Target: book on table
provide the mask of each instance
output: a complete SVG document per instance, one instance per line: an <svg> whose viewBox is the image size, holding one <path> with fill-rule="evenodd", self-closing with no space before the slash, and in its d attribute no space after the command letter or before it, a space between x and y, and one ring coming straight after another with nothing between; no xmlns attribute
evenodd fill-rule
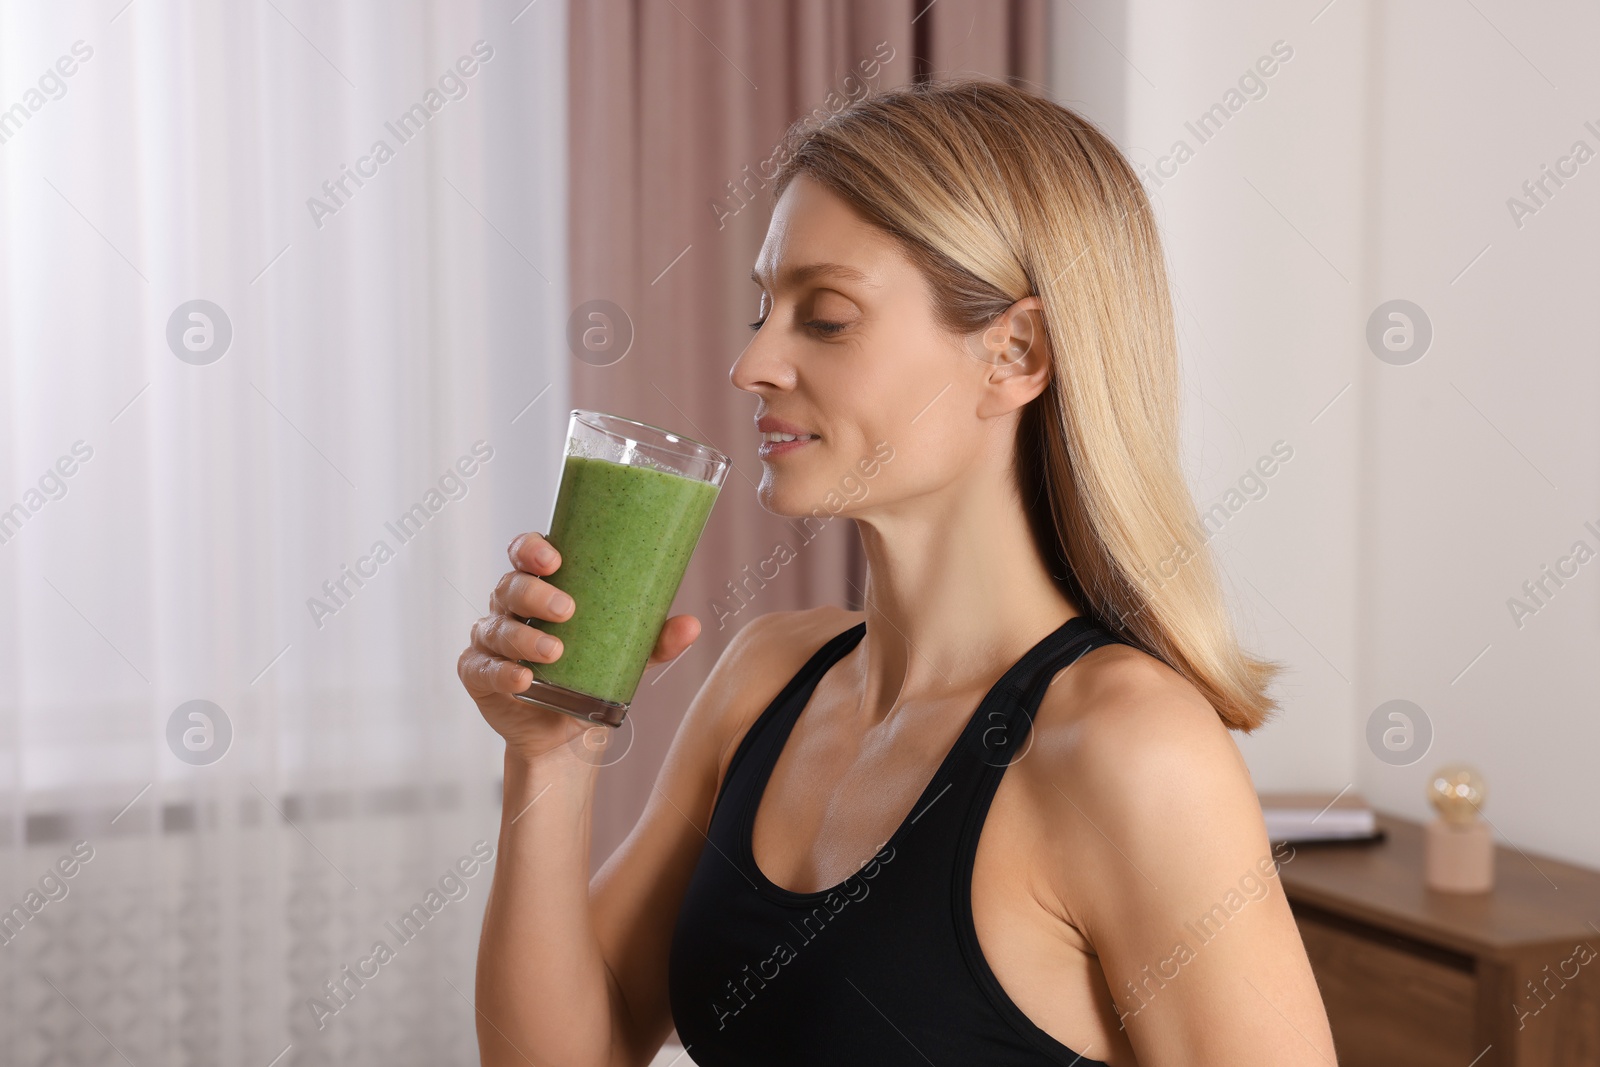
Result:
<svg viewBox="0 0 1600 1067"><path fill-rule="evenodd" d="M1340 792L1272 792L1259 794L1268 837L1272 842L1302 842L1374 839L1378 834L1373 809L1361 795L1347 789Z"/></svg>

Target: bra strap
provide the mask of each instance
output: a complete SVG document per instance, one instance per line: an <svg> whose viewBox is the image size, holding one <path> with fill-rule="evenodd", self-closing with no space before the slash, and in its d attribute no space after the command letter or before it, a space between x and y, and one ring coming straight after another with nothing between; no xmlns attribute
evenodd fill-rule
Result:
<svg viewBox="0 0 1600 1067"><path fill-rule="evenodd" d="M1127 643L1085 615L1087 621L1082 627L1065 635L1057 647L1045 649L1039 662L1021 683L1009 685L1005 700L987 715L995 721L980 733L978 741L984 763L992 767L1003 767L1018 758L1013 749L1028 738L1036 712L1045 692L1058 672L1070 666L1086 653L1107 644Z"/></svg>

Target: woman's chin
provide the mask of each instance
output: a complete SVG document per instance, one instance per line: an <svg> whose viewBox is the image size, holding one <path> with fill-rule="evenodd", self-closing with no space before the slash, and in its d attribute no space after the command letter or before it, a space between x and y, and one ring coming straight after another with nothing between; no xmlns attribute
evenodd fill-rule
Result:
<svg viewBox="0 0 1600 1067"><path fill-rule="evenodd" d="M805 486L796 484L798 479L775 472L769 467L763 474L757 493L759 503L764 510L777 516L789 518L801 518L808 517L819 511L824 515L830 515L823 500L826 495L826 488L809 494Z"/></svg>

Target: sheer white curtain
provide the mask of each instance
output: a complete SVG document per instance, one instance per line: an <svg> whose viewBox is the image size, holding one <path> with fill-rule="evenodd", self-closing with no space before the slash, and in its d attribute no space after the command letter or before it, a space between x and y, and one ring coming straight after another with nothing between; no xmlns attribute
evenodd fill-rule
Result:
<svg viewBox="0 0 1600 1067"><path fill-rule="evenodd" d="M453 665L515 533L546 519L567 402L565 338L565 7L562 1L328 4L297 0L228 3L104 0L91 4L0 4L0 797L0 1061L11 1063L473 1063L472 962L497 822L498 743L456 684Z"/></svg>

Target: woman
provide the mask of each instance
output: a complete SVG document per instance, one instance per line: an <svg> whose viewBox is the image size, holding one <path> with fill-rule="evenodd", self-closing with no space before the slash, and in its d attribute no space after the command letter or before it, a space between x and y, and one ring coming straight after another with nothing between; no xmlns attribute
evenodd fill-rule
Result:
<svg viewBox="0 0 1600 1067"><path fill-rule="evenodd" d="M581 608L547 582L561 557L538 533L523 534L459 665L464 684L507 745L501 845L478 958L477 1008L484 1064L646 1065L674 1026L696 1064L1282 1065L1334 1063L1329 1026L1275 867L1249 774L1227 730L1256 728L1273 707L1264 690L1275 668L1238 648L1180 471L1174 326L1157 231L1139 182L1113 144L1074 112L1005 84L924 83L870 97L786 137L773 217L756 263L760 318L730 380L756 398L764 508L804 517L852 474L866 487L840 512L855 520L869 562L863 612L826 607L760 616L735 636L688 709L640 822L591 882L586 877L596 765L571 743L584 724L513 700L532 678L517 660L556 660L560 644L518 617L559 622ZM698 620L678 615L665 623L651 662L672 660L700 634Z"/></svg>

